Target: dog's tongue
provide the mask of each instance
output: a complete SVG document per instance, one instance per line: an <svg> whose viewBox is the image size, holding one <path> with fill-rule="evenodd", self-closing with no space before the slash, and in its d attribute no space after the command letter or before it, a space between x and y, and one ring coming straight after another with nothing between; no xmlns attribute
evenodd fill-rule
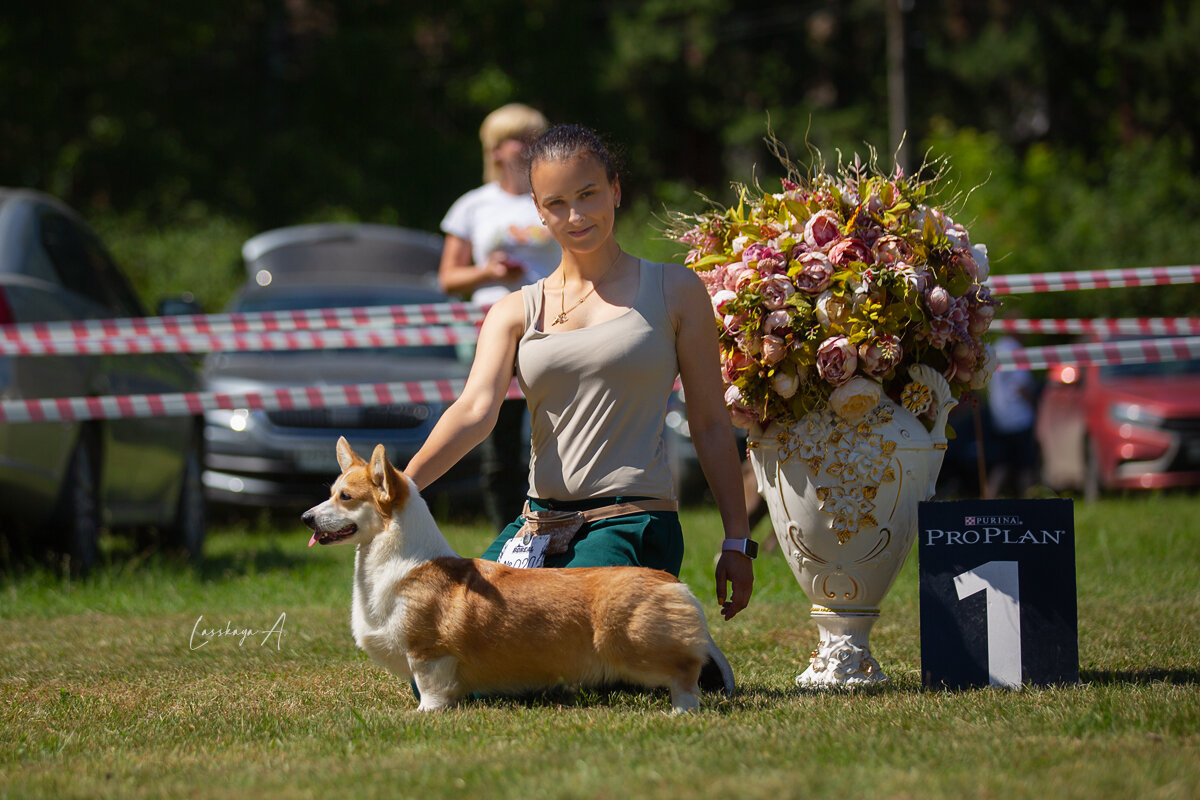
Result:
<svg viewBox="0 0 1200 800"><path fill-rule="evenodd" d="M317 544L317 534L314 532L308 544L309 548Z"/></svg>

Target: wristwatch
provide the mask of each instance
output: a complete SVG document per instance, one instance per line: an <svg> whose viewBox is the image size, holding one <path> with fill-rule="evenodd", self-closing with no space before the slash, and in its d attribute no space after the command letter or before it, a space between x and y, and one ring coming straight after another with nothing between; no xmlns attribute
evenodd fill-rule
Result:
<svg viewBox="0 0 1200 800"><path fill-rule="evenodd" d="M749 538L727 538L722 541L721 551L732 551L741 553L754 560L758 554L758 543Z"/></svg>

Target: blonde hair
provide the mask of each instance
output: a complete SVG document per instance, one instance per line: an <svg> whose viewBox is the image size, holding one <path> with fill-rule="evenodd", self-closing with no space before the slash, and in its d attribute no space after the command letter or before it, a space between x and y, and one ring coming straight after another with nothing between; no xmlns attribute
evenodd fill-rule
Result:
<svg viewBox="0 0 1200 800"><path fill-rule="evenodd" d="M511 103L494 110L484 119L479 132L482 149L484 167L483 174L485 183L497 180L499 173L491 152L507 139L530 139L542 133L549 126L545 116L539 111L529 106L518 103Z"/></svg>

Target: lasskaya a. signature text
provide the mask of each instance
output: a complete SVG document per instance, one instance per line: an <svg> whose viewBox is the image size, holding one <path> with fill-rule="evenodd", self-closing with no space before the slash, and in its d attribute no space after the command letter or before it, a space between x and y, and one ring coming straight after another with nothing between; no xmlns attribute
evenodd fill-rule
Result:
<svg viewBox="0 0 1200 800"><path fill-rule="evenodd" d="M243 645L247 638L263 637L260 646L265 646L272 636L276 636L276 649L280 650L286 617L286 612L282 612L270 629L264 630L234 627L231 621L227 621L223 628L206 628L202 627L204 616L199 616L194 624L189 641L189 650L197 650L207 645L215 638L237 638L239 647Z"/></svg>

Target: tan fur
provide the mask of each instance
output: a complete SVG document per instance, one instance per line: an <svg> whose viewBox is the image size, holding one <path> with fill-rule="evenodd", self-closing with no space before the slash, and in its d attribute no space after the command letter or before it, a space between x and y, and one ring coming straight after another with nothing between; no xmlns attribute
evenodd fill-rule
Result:
<svg viewBox="0 0 1200 800"><path fill-rule="evenodd" d="M330 499L306 512L302 518L314 531L312 543L357 543L352 624L357 644L383 665L404 678L413 677L421 694L421 711L447 707L471 692L532 690L561 684L590 685L620 680L647 686L669 686L675 712L697 708L700 666L716 651L699 604L686 586L664 571L627 567L560 569L515 569L501 564L456 556L444 539L411 481L388 462L382 446L377 446L369 463L358 457L342 437L336 450L343 472L332 488Z"/></svg>

